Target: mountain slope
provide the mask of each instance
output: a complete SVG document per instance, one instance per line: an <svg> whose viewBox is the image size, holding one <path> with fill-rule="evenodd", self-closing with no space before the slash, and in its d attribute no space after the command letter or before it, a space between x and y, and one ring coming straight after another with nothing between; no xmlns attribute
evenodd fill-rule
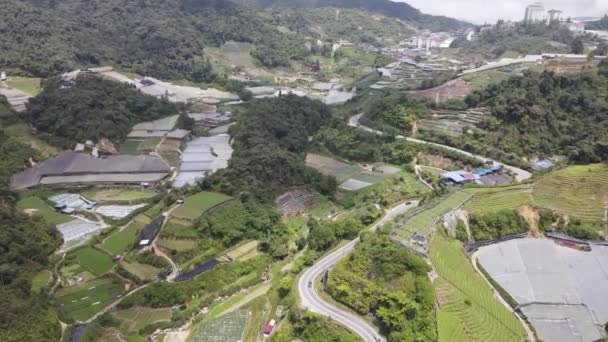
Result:
<svg viewBox="0 0 608 342"><path fill-rule="evenodd" d="M424 14L417 9L404 2L395 2L388 0L234 0L239 3L250 5L256 5L268 8L310 8L333 7L343 9L357 9L372 13L400 19L411 23L423 29L429 29L433 31L443 31L471 27L471 24L454 19L442 16L436 16Z"/></svg>
<svg viewBox="0 0 608 342"><path fill-rule="evenodd" d="M287 65L291 59L299 59L306 55L303 38L278 31L273 18L264 11L235 4L225 0L141 0L136 1L120 0L4 0L0 14L0 69L20 70L33 75L45 77L78 67L111 64L143 74L168 79L186 78L200 82L210 82L213 78L212 69L203 52L204 46L217 46L229 40L252 42L260 47L254 51L254 56L267 66Z"/></svg>

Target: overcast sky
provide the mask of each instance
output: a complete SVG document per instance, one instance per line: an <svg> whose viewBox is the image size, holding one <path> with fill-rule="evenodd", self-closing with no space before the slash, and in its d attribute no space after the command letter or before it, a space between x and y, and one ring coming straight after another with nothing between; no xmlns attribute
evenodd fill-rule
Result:
<svg viewBox="0 0 608 342"><path fill-rule="evenodd" d="M394 1L405 2L415 7L428 14L444 15L473 22L479 24L486 22L493 23L500 19L521 20L523 19L526 6L536 1L533 0L392 0ZM564 11L562 17L576 17L589 16L598 17L608 13L608 0L548 0L543 2L546 9L556 9Z"/></svg>

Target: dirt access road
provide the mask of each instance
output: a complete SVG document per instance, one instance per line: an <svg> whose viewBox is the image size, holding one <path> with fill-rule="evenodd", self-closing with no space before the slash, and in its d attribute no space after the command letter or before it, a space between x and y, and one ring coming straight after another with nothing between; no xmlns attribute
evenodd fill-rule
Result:
<svg viewBox="0 0 608 342"><path fill-rule="evenodd" d="M516 179L519 183L532 177L531 173L520 168L514 167L486 157L478 155L453 147L419 139L397 135L396 139L404 139L411 142L421 144L426 144L446 149L474 158L483 162L492 161L494 165L503 167L514 175ZM363 114L359 114L350 118L348 125L372 133L380 135L384 135L384 132L373 129L360 124L359 121Z"/></svg>

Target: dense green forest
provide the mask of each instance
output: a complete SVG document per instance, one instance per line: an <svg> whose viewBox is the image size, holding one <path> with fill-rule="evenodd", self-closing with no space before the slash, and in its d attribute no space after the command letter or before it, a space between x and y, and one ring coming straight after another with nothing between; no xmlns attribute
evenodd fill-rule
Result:
<svg viewBox="0 0 608 342"><path fill-rule="evenodd" d="M572 162L589 163L604 161L608 159L608 69L608 61L603 61L597 69L588 70L572 75L558 75L551 72L525 72L523 76L516 76L471 95L465 100L470 107L488 106L492 115L484 119L475 133L462 139L455 144L467 145L473 150L481 150L490 145L509 154L524 156L551 156L556 154L568 156Z"/></svg>
<svg viewBox="0 0 608 342"><path fill-rule="evenodd" d="M250 4L254 4L265 7L279 8L283 7L298 8L309 8L332 7L342 9L359 9L376 14L380 14L389 17L397 18L424 29L429 29L433 31L442 31L453 30L462 28L471 27L472 25L458 20L441 16L436 16L423 14L417 9L403 2L395 2L388 0L232 0L241 3Z"/></svg>
<svg viewBox="0 0 608 342"><path fill-rule="evenodd" d="M133 87L129 85L102 79L93 75L82 74L75 81L65 81L59 78L54 78L47 81L41 94L31 99L24 114L25 119L41 132L52 135L47 137L49 141L66 148L73 148L73 142L82 142L88 139L95 140L104 137L118 142L125 138L135 124L144 121L152 120L179 113L180 107L163 99L158 99L140 92Z"/></svg>
<svg viewBox="0 0 608 342"><path fill-rule="evenodd" d="M345 39L355 43L368 43L380 46L387 42L394 42L402 35L414 33L409 26L395 18L386 17L378 19L361 10L349 9L339 10L335 8L325 7L321 8L293 9L288 8L274 9L272 13L283 20L291 30L307 36L323 40L332 40Z"/></svg>
<svg viewBox="0 0 608 342"><path fill-rule="evenodd" d="M111 0L107 1L63 0L4 0L0 14L0 68L46 77L75 68L110 64L142 74L165 79L188 79L198 82L211 82L215 76L202 50L207 46L218 46L229 40L255 43L258 47L253 54L262 64L269 66L285 65L292 59L301 58L307 54L302 37L277 30L278 23L267 12L221 0L153 0L131 1Z"/></svg>
<svg viewBox="0 0 608 342"><path fill-rule="evenodd" d="M433 288L427 276L430 266L421 258L412 254L391 239L388 235L368 233L362 236L362 240L349 257L339 262L329 275L327 283L328 290L334 299L348 306L361 314L372 314L379 319L383 333L387 335L389 342L412 341L437 341L435 317L433 312L435 301Z"/></svg>
<svg viewBox="0 0 608 342"><path fill-rule="evenodd" d="M586 23L585 28L587 30L608 30L608 14L605 15L599 20L591 22Z"/></svg>
<svg viewBox="0 0 608 342"><path fill-rule="evenodd" d="M277 98L252 101L234 129L232 136L234 137L234 151L228 169L221 170L205 180L202 186L211 187L226 194L237 194L242 191L270 195L284 187L301 184L310 184L317 187L330 185L335 183L325 181L326 177L305 166L305 152L308 145L308 137L312 136L323 126L329 123L331 116L329 108L321 102L292 95L285 95ZM335 189L319 189L320 191L330 193Z"/></svg>
<svg viewBox="0 0 608 342"><path fill-rule="evenodd" d="M61 238L56 230L39 217L30 217L16 210L17 195L9 191L8 184L11 175L24 169L28 157L36 157L36 152L16 139L8 136L0 128L0 304L3 308L0 313L0 341L37 341L58 340L61 332L57 317L49 304L45 294L31 293L31 281L37 271L48 264L48 257L61 243ZM6 105L4 97L0 97L0 112L11 112Z"/></svg>

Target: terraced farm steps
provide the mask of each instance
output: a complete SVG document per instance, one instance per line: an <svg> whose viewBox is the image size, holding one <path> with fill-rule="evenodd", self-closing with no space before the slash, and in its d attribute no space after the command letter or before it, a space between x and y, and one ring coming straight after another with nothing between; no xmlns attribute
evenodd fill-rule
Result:
<svg viewBox="0 0 608 342"><path fill-rule="evenodd" d="M434 281L439 305L438 318L439 341L453 342L468 341L523 341L525 334L523 327L513 313L499 302L494 296L493 289L477 274L457 241L449 241L442 236L437 235L434 239L431 247L430 258L439 277Z"/></svg>

